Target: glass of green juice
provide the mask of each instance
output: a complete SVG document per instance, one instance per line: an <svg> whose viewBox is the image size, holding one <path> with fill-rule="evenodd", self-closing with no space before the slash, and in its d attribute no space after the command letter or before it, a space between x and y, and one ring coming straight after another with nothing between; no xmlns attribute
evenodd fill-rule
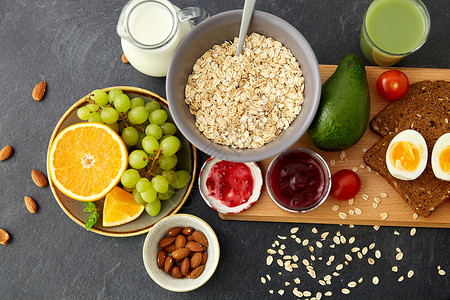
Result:
<svg viewBox="0 0 450 300"><path fill-rule="evenodd" d="M419 49L425 42L428 36L430 28L430 19L429 14L424 4L419 0L374 0L368 8L364 16L360 39L360 47L363 54L368 61L375 65L384 66L391 66L397 63L405 57Z"/></svg>

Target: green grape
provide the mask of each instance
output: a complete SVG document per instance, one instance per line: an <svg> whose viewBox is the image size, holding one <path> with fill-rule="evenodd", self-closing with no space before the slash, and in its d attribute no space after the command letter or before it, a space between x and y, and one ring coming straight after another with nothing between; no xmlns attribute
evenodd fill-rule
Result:
<svg viewBox="0 0 450 300"><path fill-rule="evenodd" d="M159 213L161 209L161 204L160 200L156 198L156 200L151 203L149 203L145 205L145 209L148 214L152 216L157 216Z"/></svg>
<svg viewBox="0 0 450 300"><path fill-rule="evenodd" d="M97 89L92 92L92 94L91 99L95 101L98 105L102 106L106 106L107 105L109 100L108 95L105 91Z"/></svg>
<svg viewBox="0 0 450 300"><path fill-rule="evenodd" d="M181 143L179 139L177 137L173 136L169 136L160 142L160 148L162 149L162 153L167 156L169 156L173 155L180 149Z"/></svg>
<svg viewBox="0 0 450 300"><path fill-rule="evenodd" d="M112 89L108 94L108 99L110 103L113 103L114 102L116 97L124 93L119 89Z"/></svg>
<svg viewBox="0 0 450 300"><path fill-rule="evenodd" d="M128 118L131 123L136 124L141 124L145 122L147 120L148 116L148 111L142 106L138 106L133 108L128 112Z"/></svg>
<svg viewBox="0 0 450 300"><path fill-rule="evenodd" d="M144 106L145 103L143 99L138 97L134 97L136 98L131 99L130 105L130 109L132 109L136 107L143 106Z"/></svg>
<svg viewBox="0 0 450 300"><path fill-rule="evenodd" d="M150 154L155 154L158 152L159 148L159 144L157 140L152 136L147 136L142 139L142 146L145 151Z"/></svg>
<svg viewBox="0 0 450 300"><path fill-rule="evenodd" d="M101 118L104 123L109 124L116 122L117 122L118 118L119 118L119 114L114 108L110 107L106 107L101 110L100 115Z"/></svg>
<svg viewBox="0 0 450 300"><path fill-rule="evenodd" d="M116 97L114 101L114 105L115 109L119 112L126 112L130 109L130 105L131 103L129 97L125 94L121 94Z"/></svg>
<svg viewBox="0 0 450 300"><path fill-rule="evenodd" d="M188 171L182 170L178 170L180 171L176 171L176 181L173 183L169 185L173 187L173 188L178 189L185 187L190 181L191 180L191 176Z"/></svg>
<svg viewBox="0 0 450 300"><path fill-rule="evenodd" d="M123 187L124 190L128 192L133 192L134 188Z"/></svg>
<svg viewBox="0 0 450 300"><path fill-rule="evenodd" d="M135 187L132 191L133 196L135 201L140 204L146 204L145 200L144 200L140 194L136 189Z"/></svg>
<svg viewBox="0 0 450 300"><path fill-rule="evenodd" d="M160 109L161 106L159 102L152 100L150 101L146 103L145 104L144 106L150 114L152 112L155 110Z"/></svg>
<svg viewBox="0 0 450 300"><path fill-rule="evenodd" d="M89 122L102 123L103 123L102 118L101 120L100 114L95 112L96 113L91 113L91 115L89 119L88 120Z"/></svg>
<svg viewBox="0 0 450 300"><path fill-rule="evenodd" d="M158 160L159 166L164 170L169 170L175 167L178 161L178 159L176 155L167 156L165 155L161 155Z"/></svg>
<svg viewBox="0 0 450 300"><path fill-rule="evenodd" d="M139 134L135 127L130 126L123 129L121 137L125 144L129 146L133 146L137 144L139 139Z"/></svg>
<svg viewBox="0 0 450 300"><path fill-rule="evenodd" d="M166 122L161 125L160 126L161 130L162 128L162 133L165 135L173 135L175 134L177 129L175 125L176 124L174 124L170 122Z"/></svg>
<svg viewBox="0 0 450 300"><path fill-rule="evenodd" d="M155 124L150 124L146 127L145 132L147 136L152 136L157 140L159 140L162 136L163 133L161 127Z"/></svg>
<svg viewBox="0 0 450 300"><path fill-rule="evenodd" d="M149 121L149 122L155 124L160 125L164 123L167 120L168 116L166 111L162 109L158 109L150 113L149 117L148 115Z"/></svg>
<svg viewBox="0 0 450 300"><path fill-rule="evenodd" d="M150 203L154 202L157 198L157 193L153 186L154 185L150 185L150 188L146 189L144 192L140 193L141 197L143 198L145 202Z"/></svg>
<svg viewBox="0 0 450 300"><path fill-rule="evenodd" d="M152 187L150 181L146 178L140 178L136 184L136 188L139 193L141 193L148 189L150 189Z"/></svg>
<svg viewBox="0 0 450 300"><path fill-rule="evenodd" d="M128 169L122 174L121 178L121 182L124 187L130 188L134 188L137 182L140 178L141 177L138 171L134 169Z"/></svg>
<svg viewBox="0 0 450 300"><path fill-rule="evenodd" d="M94 104L90 103L85 106L85 107L89 109L92 112L98 112L100 108L98 108L100 107Z"/></svg>
<svg viewBox="0 0 450 300"><path fill-rule="evenodd" d="M169 186L168 191L165 193L158 193L158 198L161 200L167 200L171 198L174 194L175 192L174 188Z"/></svg>
<svg viewBox="0 0 450 300"><path fill-rule="evenodd" d="M112 129L117 133L119 132L119 126L118 122L114 122L114 123L107 124L107 126L108 126Z"/></svg>
<svg viewBox="0 0 450 300"><path fill-rule="evenodd" d="M77 110L77 115L79 119L85 121L89 119L91 114L91 111L86 107L82 107Z"/></svg>
<svg viewBox="0 0 450 300"><path fill-rule="evenodd" d="M166 193L168 190L169 185L167 180L164 176L160 175L156 175L156 176L152 178L151 182L155 190L159 193Z"/></svg>
<svg viewBox="0 0 450 300"><path fill-rule="evenodd" d="M137 148L143 150L142 143L143 138L145 138L146 137L145 132L138 130L139 137L138 141L136 145Z"/></svg>
<svg viewBox="0 0 450 300"><path fill-rule="evenodd" d="M176 172L172 170L163 170L161 173L161 175L165 177L170 185L176 182L177 178Z"/></svg>
<svg viewBox="0 0 450 300"><path fill-rule="evenodd" d="M123 132L123 131L126 127L126 126L125 122L118 121L120 122L118 122L119 124L119 132Z"/></svg>
<svg viewBox="0 0 450 300"><path fill-rule="evenodd" d="M148 156L146 152L141 150L134 150L129 156L129 164L132 168L137 169L141 169L145 167L148 163Z"/></svg>

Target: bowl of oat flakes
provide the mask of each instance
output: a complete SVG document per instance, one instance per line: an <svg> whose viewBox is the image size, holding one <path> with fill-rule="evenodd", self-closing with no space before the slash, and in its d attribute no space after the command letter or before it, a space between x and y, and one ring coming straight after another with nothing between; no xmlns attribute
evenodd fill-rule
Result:
<svg viewBox="0 0 450 300"><path fill-rule="evenodd" d="M185 37L176 50L170 65L166 81L166 91L170 111L177 126L183 135L195 146L209 155L230 161L238 162L259 161L275 156L291 146L304 134L315 116L319 104L321 91L321 81L319 67L315 54L307 41L297 29L285 21L269 13L258 11L254 12L244 46L243 53L239 56L235 56L242 13L242 9L216 14L199 24Z"/></svg>

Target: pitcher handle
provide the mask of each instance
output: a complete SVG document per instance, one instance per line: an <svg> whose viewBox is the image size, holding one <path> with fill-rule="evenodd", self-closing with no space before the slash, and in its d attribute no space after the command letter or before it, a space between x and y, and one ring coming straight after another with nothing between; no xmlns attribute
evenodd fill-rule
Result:
<svg viewBox="0 0 450 300"><path fill-rule="evenodd" d="M209 14L204 8L200 7L186 7L188 8L181 9L178 13L178 17L180 21L189 20L193 26L197 25L201 22L206 19L210 16Z"/></svg>

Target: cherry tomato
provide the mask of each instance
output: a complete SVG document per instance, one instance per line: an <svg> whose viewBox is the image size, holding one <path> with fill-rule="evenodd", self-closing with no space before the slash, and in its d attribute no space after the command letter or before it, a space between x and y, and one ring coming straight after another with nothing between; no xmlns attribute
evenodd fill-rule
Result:
<svg viewBox="0 0 450 300"><path fill-rule="evenodd" d="M378 92L381 97L385 99L390 101L394 101L403 98L407 93L409 89L409 82L407 76L403 72L396 70L388 70L390 71L383 72L378 78L376 83L376 87Z"/></svg>
<svg viewBox="0 0 450 300"><path fill-rule="evenodd" d="M331 186L330 195L335 199L344 201L353 198L357 195L360 190L361 186L361 182L359 177L354 171L347 169L342 169L337 172L333 175L331 180L332 184Z"/></svg>

